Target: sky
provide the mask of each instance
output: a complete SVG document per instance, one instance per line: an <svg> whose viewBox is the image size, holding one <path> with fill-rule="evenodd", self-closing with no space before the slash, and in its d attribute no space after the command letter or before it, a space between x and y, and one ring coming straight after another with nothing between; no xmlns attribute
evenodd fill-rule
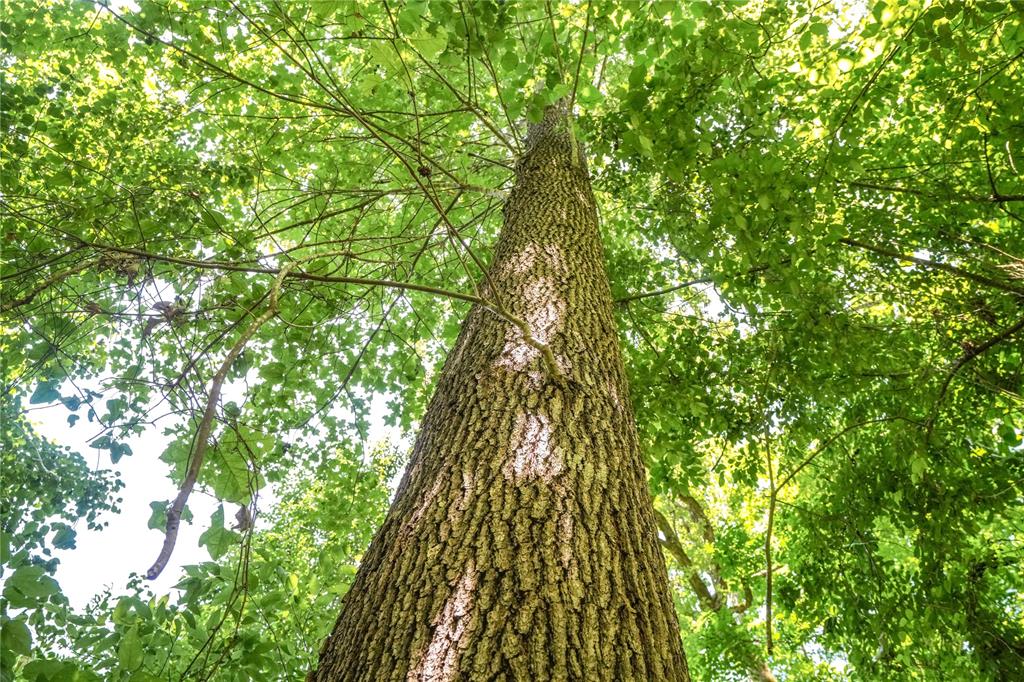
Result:
<svg viewBox="0 0 1024 682"><path fill-rule="evenodd" d="M29 419L39 434L59 446L68 446L83 456L94 469L118 471L125 485L121 492L120 514L106 513L99 519L110 524L102 530L89 530L82 521L76 525L76 548L53 552L60 561L55 576L74 609L83 609L93 597L108 586L114 594L121 594L133 573L143 575L159 555L164 536L163 530L148 528L152 501L173 500L178 491L169 477L170 466L158 458L172 438L163 434L163 427L149 427L142 434L121 440L130 446L133 454L112 465L107 451L91 448L88 443L100 434L93 425L81 420L72 428L67 423L68 410L60 403L29 411ZM183 566L210 560L207 550L198 543L219 503L198 486L189 497L188 508L193 514L192 524L182 523L173 553L162 575L146 584L157 595L173 593L174 585L181 579ZM390 394L379 394L370 399L367 438L369 452L381 441L401 442L403 434L399 429L384 424ZM260 490L260 511L265 513L276 500L273 490ZM242 400L238 386L225 386L223 400ZM233 519L235 508L225 508L225 519ZM391 480L392 492L397 486L400 473ZM62 394L74 394L69 385Z"/></svg>
<svg viewBox="0 0 1024 682"><path fill-rule="evenodd" d="M170 466L158 459L170 440L157 429L147 429L143 434L124 440L132 448L133 454L122 458L117 465L111 464L108 452L90 448L87 442L97 435L92 425L79 423L73 428L66 423L68 411L61 403L29 414L39 434L58 445L69 446L83 456L93 468L118 470L126 486L121 491L120 514L105 513L100 519L110 524L102 531L88 530L82 522L76 526L76 549L54 551L60 562L55 576L75 610L84 607L93 596L105 587L110 587L116 595L123 589L132 573L144 574L159 554L163 539L163 531L150 529L147 524L151 514L150 501L172 499L178 492L168 476ZM179 579L181 566L210 560L206 550L197 543L218 503L197 489L190 498L189 505L194 517L192 524L182 524L175 549L167 568L150 586L157 594L167 593Z"/></svg>

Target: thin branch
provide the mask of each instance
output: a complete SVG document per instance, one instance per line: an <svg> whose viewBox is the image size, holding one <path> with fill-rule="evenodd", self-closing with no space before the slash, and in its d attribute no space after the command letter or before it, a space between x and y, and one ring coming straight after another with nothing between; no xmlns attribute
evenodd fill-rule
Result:
<svg viewBox="0 0 1024 682"><path fill-rule="evenodd" d="M701 284L711 284L714 280L708 277L688 281L669 287L653 291L630 295L622 298L615 299L614 303L623 304L642 299L652 297L662 296L676 291L682 289Z"/></svg>
<svg viewBox="0 0 1024 682"><path fill-rule="evenodd" d="M645 298L661 296L689 287L702 284L714 284L714 277L705 277L688 281L665 288L653 291L635 294L620 298L614 300L614 303L622 304ZM748 276L769 270L773 266L766 264L752 267L736 276ZM777 265L786 265L790 263L791 258L785 258L778 262Z"/></svg>
<svg viewBox="0 0 1024 682"><path fill-rule="evenodd" d="M990 201L997 203L1001 203L1024 200L1024 195L1004 195L998 190L995 178L993 173L990 156L988 150L988 134L983 136L983 147L986 169L990 188L992 192Z"/></svg>
<svg viewBox="0 0 1024 682"><path fill-rule="evenodd" d="M97 262L99 258L91 258L84 261L75 266L58 271L44 280L30 291L21 297L17 299L9 301L0 305L0 314L5 313L13 309L29 303L40 293L55 283L70 276L88 268Z"/></svg>
<svg viewBox="0 0 1024 682"><path fill-rule="evenodd" d="M851 246L903 261L918 264L933 269L942 271L990 287L1015 294L1024 297L1024 288L965 270L948 264L904 254L888 248L862 242L849 238L840 238L839 242Z"/></svg>
<svg viewBox="0 0 1024 682"><path fill-rule="evenodd" d="M572 113L575 102L581 69L582 61L588 38L590 25L592 8L592 2L588 1L587 10L586 21L580 50L575 71L569 102L569 112Z"/></svg>
<svg viewBox="0 0 1024 682"><path fill-rule="evenodd" d="M1024 330L1024 317L1012 325L989 339L980 345L972 348L961 356L954 364L947 375L942 385L933 410L933 419L939 405L943 400L954 377L963 367L998 344Z"/></svg>
<svg viewBox="0 0 1024 682"><path fill-rule="evenodd" d="M799 464L783 477L775 487L776 491L780 490L798 474L802 470L823 452L843 436L854 430L864 426L895 421L910 421L904 417L894 416L869 419L853 423L847 426L840 431L827 438L821 445L801 461Z"/></svg>
<svg viewBox="0 0 1024 682"><path fill-rule="evenodd" d="M377 286L423 292L482 305L493 310L493 305L482 297L430 286L392 280L317 274L289 269L284 271L285 278L317 282L350 284L362 286ZM155 261L171 263L202 269L219 270L259 274L278 275L282 273L282 269L240 265L223 261L196 260L164 255L127 247L120 247L97 243L85 243L89 247L100 250L124 253Z"/></svg>
<svg viewBox="0 0 1024 682"><path fill-rule="evenodd" d="M923 14L919 13L912 21L907 29L890 52L884 58L851 102L836 127L829 135L829 143L822 167L827 166L832 154L838 135L856 109L859 102L873 85L887 65L903 47L904 41L908 38Z"/></svg>
<svg viewBox="0 0 1024 682"><path fill-rule="evenodd" d="M667 549L686 572L688 581L702 606L707 610L716 611L721 607L720 598L716 595L712 595L707 586L697 573L694 563L683 547L678 536L667 517L659 509L654 509L655 516L658 527L664 537L661 541L661 545Z"/></svg>
<svg viewBox="0 0 1024 682"><path fill-rule="evenodd" d="M392 311L402 298L403 293L399 292L388 307L383 313L378 324L368 336L349 368L345 376L331 396L312 412L308 418L304 421L300 428L305 428L315 418L332 404L343 391L347 390L348 385L360 364L363 357L377 335L386 323ZM427 237L412 259L408 267L409 273L415 269L416 265L429 246L435 230L441 222L439 217ZM452 210L463 194L460 190L445 209L448 211Z"/></svg>
<svg viewBox="0 0 1024 682"><path fill-rule="evenodd" d="M1024 194L1006 195L995 192L989 195L963 195L951 194L947 196L938 195L914 188L884 185L865 181L851 180L853 181L841 181L848 186L885 192L904 193L935 200L972 202L981 203L1000 203L1024 201Z"/></svg>
<svg viewBox="0 0 1024 682"><path fill-rule="evenodd" d="M156 261L173 263L197 268L266 274L308 281L343 283L365 286L376 286L423 292L477 304L517 327L523 335L525 343L539 351L542 359L552 378L558 382L564 381L564 375L559 367L549 346L537 340L532 334L526 321L511 313L496 302L477 296L430 286L392 280L317 274L293 270L290 266L298 262L290 263L280 269L243 266L220 261L205 261L166 256L131 248L85 243L90 248L128 254ZM308 260L313 257L307 257L302 260Z"/></svg>
<svg viewBox="0 0 1024 682"><path fill-rule="evenodd" d="M514 154L518 153L517 146L512 144L501 132L494 123L478 105L460 91L428 60L418 51L414 45L408 44L409 48L432 73L455 97L466 109L473 113L482 124L508 149Z"/></svg>
<svg viewBox="0 0 1024 682"><path fill-rule="evenodd" d="M553 16L550 0L545 0L545 5L552 36L552 42L556 57L560 80L561 83L566 83L565 71L562 58Z"/></svg>
<svg viewBox="0 0 1024 682"><path fill-rule="evenodd" d="M120 22L151 40L160 43L185 56L212 69L229 79L252 88L273 98L304 106L350 115L351 113L325 103L309 100L293 93L278 93L257 84L221 67L216 64L185 49L178 45L144 29L128 20L105 3L97 2L99 6L107 11Z"/></svg>

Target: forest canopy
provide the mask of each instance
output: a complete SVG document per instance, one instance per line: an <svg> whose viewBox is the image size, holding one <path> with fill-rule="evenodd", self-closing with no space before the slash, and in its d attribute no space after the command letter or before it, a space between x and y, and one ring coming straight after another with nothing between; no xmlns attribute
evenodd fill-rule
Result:
<svg viewBox="0 0 1024 682"><path fill-rule="evenodd" d="M1024 663L1024 3L940 0L668 0L432 0L428 1L6 0L0 28L3 69L0 132L2 439L0 470L0 680L302 679L312 669L371 539L383 521L443 364L472 306L486 306L548 357L538 331L488 298L487 276L530 124L562 106L592 183L621 349L686 659L694 680L1016 680ZM151 533L167 537L159 558L112 545L109 559L138 568L128 585L96 581L96 597L84 607L71 605L56 576L80 535L98 533L119 510L123 458L140 458L181 492L173 499L152 499ZM209 560L182 567L170 592L149 587L173 555L178 520L200 527ZM55 421L85 435L90 450L78 452L42 434ZM212 518L189 514L189 495L216 500ZM146 435L163 438L163 452L132 450Z"/></svg>

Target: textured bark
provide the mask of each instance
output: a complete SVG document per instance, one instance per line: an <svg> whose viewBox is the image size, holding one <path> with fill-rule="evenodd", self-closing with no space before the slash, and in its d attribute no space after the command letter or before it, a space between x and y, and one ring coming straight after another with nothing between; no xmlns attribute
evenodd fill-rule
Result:
<svg viewBox="0 0 1024 682"><path fill-rule="evenodd" d="M575 156L564 113L554 107L531 130L505 210L505 222L490 270L483 294L526 322L535 340L551 349L562 376L553 376L538 347L527 343L520 329L480 305L471 310L425 414L411 460L387 519L367 552L312 678L319 681L582 680L689 680L629 400L599 236L595 203L582 155Z"/></svg>

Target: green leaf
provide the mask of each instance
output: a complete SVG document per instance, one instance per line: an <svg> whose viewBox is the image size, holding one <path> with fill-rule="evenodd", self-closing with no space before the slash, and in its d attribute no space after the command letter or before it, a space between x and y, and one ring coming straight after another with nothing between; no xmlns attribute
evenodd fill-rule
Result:
<svg viewBox="0 0 1024 682"><path fill-rule="evenodd" d="M76 545L76 540L77 534L75 530L68 526L64 525L57 532L54 537L52 542L54 547L58 549L74 549Z"/></svg>
<svg viewBox="0 0 1024 682"><path fill-rule="evenodd" d="M919 483L928 469L928 460L924 457L916 454L911 460L911 478L914 483Z"/></svg>
<svg viewBox="0 0 1024 682"><path fill-rule="evenodd" d="M118 658L121 668L128 671L132 671L141 666L143 659L143 649L137 626L133 624L125 633L122 637L118 647Z"/></svg>
<svg viewBox="0 0 1024 682"><path fill-rule="evenodd" d="M638 88L643 85L646 79L647 71L647 65L643 63L634 65L630 72L628 80L629 84L632 88Z"/></svg>
<svg viewBox="0 0 1024 682"><path fill-rule="evenodd" d="M399 57L395 50L390 43L383 41L372 41L367 49L372 57L373 62L382 66L389 76L398 77L405 80L405 70Z"/></svg>
<svg viewBox="0 0 1024 682"><path fill-rule="evenodd" d="M29 628L23 620L19 619L15 620L5 620L0 631L0 639L3 643L3 646L14 653L26 656L31 655L32 636Z"/></svg>
<svg viewBox="0 0 1024 682"><path fill-rule="evenodd" d="M190 439L183 437L179 437L170 443L160 456L160 460L170 465L175 478L180 481L184 477L190 453Z"/></svg>
<svg viewBox="0 0 1024 682"><path fill-rule="evenodd" d="M32 404L50 403L60 400L61 396L57 388L57 382L53 381L45 381L38 384L29 401Z"/></svg>
<svg viewBox="0 0 1024 682"><path fill-rule="evenodd" d="M330 19L338 10L346 5L345 0L317 0L317 2L311 4L313 10L318 17L322 20Z"/></svg>
<svg viewBox="0 0 1024 682"><path fill-rule="evenodd" d="M653 157L653 144L651 139L642 133L637 133L637 137L642 153L649 158Z"/></svg>
<svg viewBox="0 0 1024 682"><path fill-rule="evenodd" d="M221 213L215 209L209 208L204 206L202 209L202 218L207 227L213 230L218 231L227 226L228 222L226 217Z"/></svg>
<svg viewBox="0 0 1024 682"><path fill-rule="evenodd" d="M91 682L99 679L92 672L81 670L73 661L47 660L33 660L25 666L22 673L27 681L34 682Z"/></svg>
<svg viewBox="0 0 1024 682"><path fill-rule="evenodd" d="M33 565L27 565L17 569L5 583L3 595L15 608L21 608L36 607L50 597L60 593L60 588L57 582L47 575L41 566Z"/></svg>
<svg viewBox="0 0 1024 682"><path fill-rule="evenodd" d="M514 49L510 49L503 54L500 61L501 67L506 70L510 71L516 68L520 62L518 52Z"/></svg>
<svg viewBox="0 0 1024 682"><path fill-rule="evenodd" d="M168 501L153 501L149 503L152 511L149 519L147 523L147 528L163 531L166 529L167 514L167 509L170 504ZM192 517L189 508L186 506L182 515L182 521L190 521Z"/></svg>
<svg viewBox="0 0 1024 682"><path fill-rule="evenodd" d="M217 510L212 514L210 527L199 537L199 546L206 546L212 559L217 560L229 551L232 546L237 543L239 538L238 534L224 527L224 510L223 505L219 505Z"/></svg>
<svg viewBox="0 0 1024 682"><path fill-rule="evenodd" d="M126 624L130 622L129 615L132 603L132 599L125 597L121 597L117 602L111 614L111 620L116 624Z"/></svg>
<svg viewBox="0 0 1024 682"><path fill-rule="evenodd" d="M133 454L130 446L124 443L111 443L110 452L111 461L115 464L119 462L121 458Z"/></svg>
<svg viewBox="0 0 1024 682"><path fill-rule="evenodd" d="M275 448L275 439L271 436L257 432L243 424L229 429L220 437L216 447L210 451L210 465L203 471L202 481L211 486L218 498L230 502L246 505L251 501L252 493L263 485L262 477L255 473L249 463L253 461L260 461Z"/></svg>
<svg viewBox="0 0 1024 682"><path fill-rule="evenodd" d="M398 13L398 26L404 34L410 34L417 30L423 21L423 16L427 5L423 2L411 1Z"/></svg>
<svg viewBox="0 0 1024 682"><path fill-rule="evenodd" d="M444 51L448 43L448 35L443 29L439 29L437 35L432 35L428 33L421 31L414 34L408 38L417 51L421 53L426 59L430 60L435 59L438 55Z"/></svg>

